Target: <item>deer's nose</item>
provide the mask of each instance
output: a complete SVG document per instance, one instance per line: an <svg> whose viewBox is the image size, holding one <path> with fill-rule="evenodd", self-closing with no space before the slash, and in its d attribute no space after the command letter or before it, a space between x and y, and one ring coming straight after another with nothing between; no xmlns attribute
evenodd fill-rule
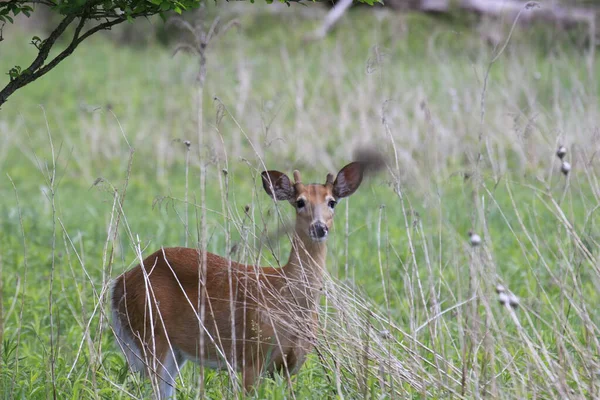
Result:
<svg viewBox="0 0 600 400"><path fill-rule="evenodd" d="M324 223L320 222L314 222L310 227L309 231L310 235L313 239L320 240L324 239L326 238L328 233L328 229L326 225Z"/></svg>

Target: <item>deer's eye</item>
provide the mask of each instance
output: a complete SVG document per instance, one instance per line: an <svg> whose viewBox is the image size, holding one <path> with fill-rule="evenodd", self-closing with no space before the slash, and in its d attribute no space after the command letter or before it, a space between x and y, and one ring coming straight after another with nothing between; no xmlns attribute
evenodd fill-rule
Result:
<svg viewBox="0 0 600 400"><path fill-rule="evenodd" d="M299 199L296 201L296 205L298 209L304 208L306 204L305 205L305 200L303 199Z"/></svg>
<svg viewBox="0 0 600 400"><path fill-rule="evenodd" d="M332 209L334 209L335 205L336 207L337 202L335 200L331 200L328 202L328 206Z"/></svg>

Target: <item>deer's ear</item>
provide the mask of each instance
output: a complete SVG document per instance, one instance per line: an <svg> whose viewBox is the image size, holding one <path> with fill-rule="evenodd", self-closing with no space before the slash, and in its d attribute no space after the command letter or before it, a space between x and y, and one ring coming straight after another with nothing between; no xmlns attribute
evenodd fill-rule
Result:
<svg viewBox="0 0 600 400"><path fill-rule="evenodd" d="M263 187L267 194L276 200L292 200L295 196L295 189L290 180L284 173L273 170L261 172Z"/></svg>
<svg viewBox="0 0 600 400"><path fill-rule="evenodd" d="M338 173L334 183L333 184L333 195L337 198L347 197L353 194L358 188L362 182L364 169L362 163L358 162L352 162L341 169Z"/></svg>

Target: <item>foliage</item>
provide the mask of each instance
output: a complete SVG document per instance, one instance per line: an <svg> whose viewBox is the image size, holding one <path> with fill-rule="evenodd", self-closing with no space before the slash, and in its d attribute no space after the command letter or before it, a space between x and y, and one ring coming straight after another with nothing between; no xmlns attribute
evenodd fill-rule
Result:
<svg viewBox="0 0 600 400"><path fill-rule="evenodd" d="M146 17L158 14L162 16L169 11L179 13L197 7L201 4L201 0L143 0L133 1L119 0L115 1L107 0L43 0L39 1L19 0L12 0L0 4L0 21L3 25L7 22L14 23L13 18L21 13L29 17L34 10L32 6L35 2L40 6L50 7L53 12L62 16L62 20L50 34L48 38L43 40L35 36L31 41L38 51L38 55L27 68L16 66L9 71L10 81L0 93L0 107L12 93L41 77L70 55L80 43L93 34L110 28L125 21L131 22L137 18ZM67 29L71 26L75 26L69 45L60 53L48 62L47 59L56 42L61 38L67 35Z"/></svg>
<svg viewBox="0 0 600 400"><path fill-rule="evenodd" d="M166 12L173 11L180 14L184 11L198 7L202 2L198 0L142 0L132 1L116 0L60 0L56 1L48 0L37 1L23 0L11 0L0 5L0 21L14 23L14 17L22 13L29 17L34 10L32 4L40 4L51 8L53 12L57 13L65 17L73 15L78 18L84 18L97 21L107 19L117 18L132 21L136 18L158 14L164 16Z"/></svg>

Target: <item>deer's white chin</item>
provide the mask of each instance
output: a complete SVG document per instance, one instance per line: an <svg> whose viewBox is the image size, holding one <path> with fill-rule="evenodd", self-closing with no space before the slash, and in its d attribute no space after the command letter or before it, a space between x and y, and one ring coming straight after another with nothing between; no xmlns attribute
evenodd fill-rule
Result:
<svg viewBox="0 0 600 400"><path fill-rule="evenodd" d="M327 239L328 237L327 233L325 236L321 237L317 237L309 234L310 239L314 242L318 243L325 242Z"/></svg>

